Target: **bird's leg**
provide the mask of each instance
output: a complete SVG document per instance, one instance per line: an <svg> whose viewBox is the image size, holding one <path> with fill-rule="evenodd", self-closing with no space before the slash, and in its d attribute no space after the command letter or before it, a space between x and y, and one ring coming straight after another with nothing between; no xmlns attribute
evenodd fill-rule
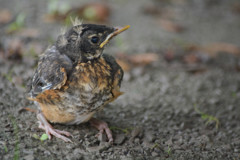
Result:
<svg viewBox="0 0 240 160"><path fill-rule="evenodd" d="M65 141L66 142L72 142L71 140L66 137L64 137L66 136L72 136L69 132L63 131L58 130L53 128L48 122L44 116L41 112L38 112L37 114L37 118L39 121L38 120L39 124L39 128L43 129L44 131L45 129L46 135L47 133L49 139L51 139L51 135L52 135ZM64 135L66 135L64 136L63 135Z"/></svg>
<svg viewBox="0 0 240 160"><path fill-rule="evenodd" d="M113 140L112 133L107 124L107 123L101 120L95 118L91 118L93 119L89 119L91 120L89 121L91 125L99 130L99 133L97 134L103 134L104 130L108 138L109 142L113 142Z"/></svg>

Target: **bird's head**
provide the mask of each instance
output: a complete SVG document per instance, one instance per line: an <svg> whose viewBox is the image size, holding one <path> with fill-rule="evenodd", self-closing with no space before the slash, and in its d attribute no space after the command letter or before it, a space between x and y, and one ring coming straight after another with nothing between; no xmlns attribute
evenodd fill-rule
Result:
<svg viewBox="0 0 240 160"><path fill-rule="evenodd" d="M103 25L89 24L78 24L80 25L75 25L70 29L66 32L58 37L56 44L57 47L61 53L65 54L74 61L79 60L83 61L87 61L95 59L100 57L103 51L104 47L109 41L112 38L122 32L128 29L130 26L128 25L124 27L108 27Z"/></svg>

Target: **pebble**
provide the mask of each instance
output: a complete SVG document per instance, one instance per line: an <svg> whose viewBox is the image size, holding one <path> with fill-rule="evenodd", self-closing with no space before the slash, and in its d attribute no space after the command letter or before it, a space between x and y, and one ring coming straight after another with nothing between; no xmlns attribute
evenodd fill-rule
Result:
<svg viewBox="0 0 240 160"><path fill-rule="evenodd" d="M204 144L208 143L210 139L209 138L207 135L203 135L201 136L200 136L196 139L199 141Z"/></svg>
<svg viewBox="0 0 240 160"><path fill-rule="evenodd" d="M133 129L131 133L131 136L130 141L132 142L134 139L136 137L140 134L142 130L138 127L137 127Z"/></svg>
<svg viewBox="0 0 240 160"><path fill-rule="evenodd" d="M153 142L154 141L156 137L155 137L153 132L151 131L146 131L145 133L145 137L148 142Z"/></svg>
<svg viewBox="0 0 240 160"><path fill-rule="evenodd" d="M74 148L73 154L76 155L82 154L83 152L80 148L76 148L75 150Z"/></svg>
<svg viewBox="0 0 240 160"><path fill-rule="evenodd" d="M171 146L173 144L172 139L171 137L169 140L165 142L166 145Z"/></svg>
<svg viewBox="0 0 240 160"><path fill-rule="evenodd" d="M157 152L153 152L150 154L154 157L158 156L159 154Z"/></svg>
<svg viewBox="0 0 240 160"><path fill-rule="evenodd" d="M225 144L221 146L222 149L226 151L230 151L231 150L231 146L229 144Z"/></svg>
<svg viewBox="0 0 240 160"><path fill-rule="evenodd" d="M73 145L69 144L70 145L66 145L66 148L71 149L73 148Z"/></svg>
<svg viewBox="0 0 240 160"><path fill-rule="evenodd" d="M88 152L101 152L108 149L110 147L110 143L106 142L102 142L102 144L101 142L99 146L88 147L86 148Z"/></svg>
<svg viewBox="0 0 240 160"><path fill-rule="evenodd" d="M146 148L152 148L154 145L155 144L151 143L144 139L142 143L142 145Z"/></svg>
<svg viewBox="0 0 240 160"><path fill-rule="evenodd" d="M22 158L25 160L34 160L34 156L31 154L28 155Z"/></svg>
<svg viewBox="0 0 240 160"><path fill-rule="evenodd" d="M118 145L119 145L123 144L126 139L126 135L124 134L117 134L115 140L114 138L114 143Z"/></svg>
<svg viewBox="0 0 240 160"><path fill-rule="evenodd" d="M235 148L234 147L234 152L237 153L239 152L239 149Z"/></svg>
<svg viewBox="0 0 240 160"><path fill-rule="evenodd" d="M181 150L183 148L181 146L177 145L173 145L173 149L176 150Z"/></svg>
<svg viewBox="0 0 240 160"><path fill-rule="evenodd" d="M134 143L135 143L139 144L140 140L139 138L135 138Z"/></svg>

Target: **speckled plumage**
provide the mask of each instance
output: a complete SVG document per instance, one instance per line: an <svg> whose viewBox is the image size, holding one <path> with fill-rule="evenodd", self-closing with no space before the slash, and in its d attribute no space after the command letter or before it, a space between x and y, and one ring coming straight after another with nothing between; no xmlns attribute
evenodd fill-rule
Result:
<svg viewBox="0 0 240 160"><path fill-rule="evenodd" d="M120 91L120 87L123 75L123 71L112 56L104 54L102 54L103 48L99 45L105 41L106 41L106 37L110 35L116 34L117 29L110 27L102 26L100 25L85 24L74 26L65 33L59 36L55 44L44 52L40 57L37 68L33 77L29 99L35 101L39 104L41 112L47 120L54 123L73 124L78 124L88 121L94 114L96 112L104 107L108 103L112 101L122 94Z"/></svg>

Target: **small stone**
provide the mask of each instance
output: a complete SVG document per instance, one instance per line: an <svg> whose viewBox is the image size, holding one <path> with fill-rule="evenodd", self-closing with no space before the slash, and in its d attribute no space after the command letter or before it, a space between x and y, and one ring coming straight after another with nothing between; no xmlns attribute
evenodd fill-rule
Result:
<svg viewBox="0 0 240 160"><path fill-rule="evenodd" d="M204 144L208 142L209 142L209 137L207 135L203 135L199 137L196 139L200 141L200 142Z"/></svg>
<svg viewBox="0 0 240 160"><path fill-rule="evenodd" d="M22 159L27 160L34 160L34 156L31 154L26 156Z"/></svg>
<svg viewBox="0 0 240 160"><path fill-rule="evenodd" d="M76 155L80 155L85 154L85 151L80 149L81 148L76 148L75 150L74 148L73 154Z"/></svg>
<svg viewBox="0 0 240 160"><path fill-rule="evenodd" d="M139 138L135 138L134 143L138 143L137 144L141 141L140 140Z"/></svg>
<svg viewBox="0 0 240 160"><path fill-rule="evenodd" d="M86 147L87 151L92 152L101 152L106 150L110 147L110 143L106 142L102 142L102 144L101 142L99 146L87 147L87 149Z"/></svg>
<svg viewBox="0 0 240 160"><path fill-rule="evenodd" d="M234 152L237 153L239 152L239 149L235 148L234 147Z"/></svg>
<svg viewBox="0 0 240 160"><path fill-rule="evenodd" d="M176 150L181 150L182 148L178 145L173 145L173 149Z"/></svg>
<svg viewBox="0 0 240 160"><path fill-rule="evenodd" d="M125 134L117 134L115 140L114 138L114 143L118 145L119 145L123 144L126 139L126 138Z"/></svg>
<svg viewBox="0 0 240 160"><path fill-rule="evenodd" d="M212 148L212 145L208 143L205 148L206 149L208 150Z"/></svg>
<svg viewBox="0 0 240 160"><path fill-rule="evenodd" d="M171 137L169 140L165 142L168 146L171 146L173 144L172 139Z"/></svg>
<svg viewBox="0 0 240 160"><path fill-rule="evenodd" d="M158 153L157 152L153 152L150 154L154 157L158 156Z"/></svg>
<svg viewBox="0 0 240 160"><path fill-rule="evenodd" d="M145 137L148 142L153 142L155 139L154 133L151 131L146 131L145 133Z"/></svg>
<svg viewBox="0 0 240 160"><path fill-rule="evenodd" d="M221 153L222 151L222 149L221 148L217 148L216 151Z"/></svg>
<svg viewBox="0 0 240 160"><path fill-rule="evenodd" d="M130 143L131 142L133 142L134 138L138 136L138 134L139 136L142 130L139 128L137 127L133 129L131 133Z"/></svg>
<svg viewBox="0 0 240 160"><path fill-rule="evenodd" d="M50 151L46 150L44 152L45 155L51 155Z"/></svg>
<svg viewBox="0 0 240 160"><path fill-rule="evenodd" d="M135 127L131 133L132 138L134 138L138 136L140 134L141 130L140 128L136 127L136 129Z"/></svg>
<svg viewBox="0 0 240 160"><path fill-rule="evenodd" d="M71 145L66 145L66 148L71 149L74 147Z"/></svg>
<svg viewBox="0 0 240 160"><path fill-rule="evenodd" d="M231 146L229 144L225 144L225 145L220 146L224 149L222 150L229 151L231 150Z"/></svg>

